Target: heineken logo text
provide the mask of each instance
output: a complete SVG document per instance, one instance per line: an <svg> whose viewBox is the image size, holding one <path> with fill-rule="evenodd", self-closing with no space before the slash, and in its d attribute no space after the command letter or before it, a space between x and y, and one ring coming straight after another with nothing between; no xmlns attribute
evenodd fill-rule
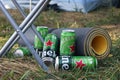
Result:
<svg viewBox="0 0 120 80"><path fill-rule="evenodd" d="M39 56L41 56L42 52L43 51L38 51Z"/></svg>
<svg viewBox="0 0 120 80"><path fill-rule="evenodd" d="M61 66L63 70L69 70L70 66L69 63L70 65L69 57L62 57L62 65Z"/></svg>
<svg viewBox="0 0 120 80"><path fill-rule="evenodd" d="M55 58L56 56L55 51L51 50L45 50L44 52L43 50L42 57L51 57Z"/></svg>

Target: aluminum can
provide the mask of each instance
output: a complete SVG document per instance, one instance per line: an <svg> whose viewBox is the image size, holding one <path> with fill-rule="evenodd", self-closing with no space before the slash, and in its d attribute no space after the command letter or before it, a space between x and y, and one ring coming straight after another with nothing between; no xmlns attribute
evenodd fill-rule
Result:
<svg viewBox="0 0 120 80"><path fill-rule="evenodd" d="M73 30L63 30L61 34L60 48L60 54L61 56L68 55L70 56L75 54L75 31Z"/></svg>
<svg viewBox="0 0 120 80"><path fill-rule="evenodd" d="M13 55L16 57L17 57L30 56L31 54L28 48L26 47L21 47L17 49L16 49Z"/></svg>
<svg viewBox="0 0 120 80"><path fill-rule="evenodd" d="M36 51L36 53L38 53L41 58L41 54L43 50L43 44L41 40L40 42L40 40L37 36L36 34L35 36L34 43L34 47ZM45 38L48 33L48 27L44 26L39 26L36 28L37 30L41 35L44 40Z"/></svg>
<svg viewBox="0 0 120 80"><path fill-rule="evenodd" d="M88 70L86 69L92 70L90 69L95 70L97 66L97 59L95 57L89 56L57 56L55 62L55 70L70 70L75 69L84 70L82 69Z"/></svg>
<svg viewBox="0 0 120 80"><path fill-rule="evenodd" d="M55 34L48 34L45 38L44 44L43 48L42 59L45 63L46 65L50 65L51 62L53 64L55 59L57 55L56 53L58 49L57 46L58 48L58 39Z"/></svg>

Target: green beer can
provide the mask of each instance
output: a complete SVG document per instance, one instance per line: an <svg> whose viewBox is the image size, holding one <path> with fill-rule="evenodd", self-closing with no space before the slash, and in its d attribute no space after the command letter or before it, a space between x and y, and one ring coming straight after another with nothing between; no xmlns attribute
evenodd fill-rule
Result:
<svg viewBox="0 0 120 80"><path fill-rule="evenodd" d="M75 54L75 31L73 30L63 30L61 34L60 48L60 54L61 56L68 55L70 56Z"/></svg>
<svg viewBox="0 0 120 80"><path fill-rule="evenodd" d="M35 35L34 44L34 48L35 48L37 53L41 56L43 48L43 44L41 40L40 42L40 39L36 36L38 35ZM36 28L37 30L41 35L44 40L45 38L48 33L48 27L44 26L39 26Z"/></svg>
<svg viewBox="0 0 120 80"><path fill-rule="evenodd" d="M17 57L30 56L31 54L28 48L26 47L21 47L17 49L16 49L13 55L16 57Z"/></svg>
<svg viewBox="0 0 120 80"><path fill-rule="evenodd" d="M56 53L57 51L58 43L58 39L55 34L48 34L45 38L44 44L43 48L42 59L45 63L46 65L50 65L52 63L53 64L55 59L57 55Z"/></svg>
<svg viewBox="0 0 120 80"><path fill-rule="evenodd" d="M86 69L91 70L95 70L97 66L97 59L95 57L89 56L57 56L55 62L55 70L68 70L77 69L81 70L85 69L88 70Z"/></svg>

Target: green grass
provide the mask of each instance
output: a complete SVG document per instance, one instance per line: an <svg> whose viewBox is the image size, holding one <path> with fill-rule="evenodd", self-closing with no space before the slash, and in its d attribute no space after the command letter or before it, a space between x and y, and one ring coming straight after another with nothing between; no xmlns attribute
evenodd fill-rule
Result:
<svg viewBox="0 0 120 80"><path fill-rule="evenodd" d="M103 60L99 60L97 69L95 71L81 70L60 71L58 72L56 71L51 74L48 74L42 71L35 61L34 58L26 57L22 58L21 63L21 64L24 63L23 66L19 66L19 59L15 58L12 54L18 45L16 44L4 58L9 58L9 60L7 61L18 63L18 69L17 67L12 69L12 68L7 70L8 67L9 69L12 65L11 66L9 65L6 69L6 71L2 70L2 75L0 78L2 80L51 80L49 79L54 80L119 80L120 78L120 53L120 39L115 40L117 41L113 41L112 45L113 45L110 53L113 56L109 57L111 56L108 57ZM50 27L60 28L63 27L75 27L73 28L82 27L97 27L107 25L119 25L120 19L120 9L112 8L101 8L86 14L84 14L76 12L69 12L71 13L65 12L59 12L59 13L52 11L54 10L45 11L39 16L37 18L34 23L36 26L43 25ZM2 15L4 14L0 14L0 48L4 44L14 31L10 24L5 18L6 17ZM11 10L10 12L15 19L18 24L18 25L23 21L23 17L22 16L18 16L17 17L18 13L17 11L13 11ZM32 68L30 67L35 65L35 68L38 70L30 69ZM25 63L31 66L27 67L27 69L25 66ZM0 65L2 62L3 61L0 61ZM3 68L5 68L4 66Z"/></svg>

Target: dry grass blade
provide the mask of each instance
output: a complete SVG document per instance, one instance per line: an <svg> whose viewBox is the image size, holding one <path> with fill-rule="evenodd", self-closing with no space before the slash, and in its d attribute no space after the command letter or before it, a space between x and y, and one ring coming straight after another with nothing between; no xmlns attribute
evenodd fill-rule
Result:
<svg viewBox="0 0 120 80"><path fill-rule="evenodd" d="M21 58L17 59L9 59L3 58L1 59L0 60L0 73L3 73L1 74L0 75L0 76L4 76L4 74L6 74L12 71L14 71L12 72L16 75L13 75L17 77L18 76L22 76L23 73L26 73L23 75L24 76L20 78L24 78L30 71L35 72L39 71L38 70L38 68L37 64L35 64L34 60L33 62L29 62L28 60L28 62L24 61L25 60Z"/></svg>
<svg viewBox="0 0 120 80"><path fill-rule="evenodd" d="M29 75L30 71L29 70L24 73L26 74L22 74L24 75L19 79L22 80L23 80Z"/></svg>

